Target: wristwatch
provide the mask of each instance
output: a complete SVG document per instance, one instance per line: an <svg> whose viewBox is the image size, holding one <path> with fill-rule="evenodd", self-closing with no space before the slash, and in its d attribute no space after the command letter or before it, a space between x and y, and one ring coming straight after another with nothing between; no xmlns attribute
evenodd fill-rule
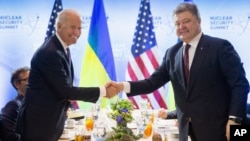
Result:
<svg viewBox="0 0 250 141"><path fill-rule="evenodd" d="M242 122L242 118L236 117L229 117L229 120L231 120L238 124L241 124Z"/></svg>

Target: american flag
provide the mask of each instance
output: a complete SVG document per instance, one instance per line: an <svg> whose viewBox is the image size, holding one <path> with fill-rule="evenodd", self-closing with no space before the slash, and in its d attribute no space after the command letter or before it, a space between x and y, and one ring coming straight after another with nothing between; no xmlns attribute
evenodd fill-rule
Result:
<svg viewBox="0 0 250 141"><path fill-rule="evenodd" d="M46 40L52 35L55 33L55 24L58 13L63 9L61 0L55 0L53 8L51 14L50 19L49 21L47 30L45 40Z"/></svg>
<svg viewBox="0 0 250 141"><path fill-rule="evenodd" d="M150 9L150 5L149 0L141 0L141 3L139 11L137 23L132 46L128 64L127 72L126 73L126 80L129 81L135 81L147 78L152 74L159 65L159 62L157 53L158 49L156 41L153 23L153 21ZM164 87L163 87L150 94L143 94L139 96L128 97L133 103L136 108L139 108L138 104L142 99L146 99L150 103L151 107L155 109L162 108L167 108L166 103L164 99L166 94Z"/></svg>

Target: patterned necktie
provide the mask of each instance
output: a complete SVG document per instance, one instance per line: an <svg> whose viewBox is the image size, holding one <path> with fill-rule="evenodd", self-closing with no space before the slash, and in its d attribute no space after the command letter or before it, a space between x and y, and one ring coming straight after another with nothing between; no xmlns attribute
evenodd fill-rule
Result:
<svg viewBox="0 0 250 141"><path fill-rule="evenodd" d="M191 46L188 44L186 44L184 52L184 72L185 76L186 84L188 84L189 78L189 56L188 51Z"/></svg>

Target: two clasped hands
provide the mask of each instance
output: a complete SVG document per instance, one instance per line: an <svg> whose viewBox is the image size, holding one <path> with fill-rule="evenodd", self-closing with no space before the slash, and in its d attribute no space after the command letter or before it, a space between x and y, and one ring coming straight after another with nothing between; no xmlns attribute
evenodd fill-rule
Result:
<svg viewBox="0 0 250 141"><path fill-rule="evenodd" d="M106 96L104 97L108 98L111 98L115 96L120 92L123 90L124 86L122 82L109 81L109 83L108 81L105 85L106 91Z"/></svg>

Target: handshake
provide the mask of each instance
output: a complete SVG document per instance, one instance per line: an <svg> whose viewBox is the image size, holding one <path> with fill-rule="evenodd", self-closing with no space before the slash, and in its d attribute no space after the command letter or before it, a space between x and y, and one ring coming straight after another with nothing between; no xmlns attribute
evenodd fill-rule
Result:
<svg viewBox="0 0 250 141"><path fill-rule="evenodd" d="M105 85L106 91L106 96L104 97L108 98L111 98L115 96L120 92L123 91L124 87L124 84L121 82L109 81L111 82L107 82Z"/></svg>

